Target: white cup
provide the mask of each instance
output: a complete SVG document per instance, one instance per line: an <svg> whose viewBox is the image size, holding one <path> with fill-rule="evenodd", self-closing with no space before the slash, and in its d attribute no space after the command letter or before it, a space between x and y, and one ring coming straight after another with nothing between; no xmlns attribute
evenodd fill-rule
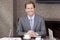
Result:
<svg viewBox="0 0 60 40"><path fill-rule="evenodd" d="M24 39L31 39L30 35L24 35Z"/></svg>
<svg viewBox="0 0 60 40"><path fill-rule="evenodd" d="M39 36L35 38L37 39L35 40L41 40L41 36Z"/></svg>

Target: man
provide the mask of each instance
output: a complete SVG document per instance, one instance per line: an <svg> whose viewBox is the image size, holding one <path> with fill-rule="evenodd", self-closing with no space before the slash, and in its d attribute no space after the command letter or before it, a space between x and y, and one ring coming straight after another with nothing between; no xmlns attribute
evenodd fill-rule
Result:
<svg viewBox="0 0 60 40"><path fill-rule="evenodd" d="M17 31L18 35L21 35L19 36L26 34L33 36L37 36L37 35L41 36L45 36L46 34L45 25L44 21L42 17L36 14L35 13L35 4L31 1L25 3L25 7L26 15L25 15L21 17L20 16L19 22L17 26Z"/></svg>

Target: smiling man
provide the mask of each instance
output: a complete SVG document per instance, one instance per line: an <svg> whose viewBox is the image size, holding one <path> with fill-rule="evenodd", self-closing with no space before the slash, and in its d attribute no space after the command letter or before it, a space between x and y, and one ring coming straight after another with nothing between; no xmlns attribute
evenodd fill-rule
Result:
<svg viewBox="0 0 60 40"><path fill-rule="evenodd" d="M42 36L46 36L46 32L45 25L43 17L40 16L35 13L35 6L34 2L30 1L29 1L25 3L25 7L26 15L23 15L23 16L19 18L19 21L17 27L17 31L18 35L21 35L19 36L26 34L33 36L38 36L36 35Z"/></svg>

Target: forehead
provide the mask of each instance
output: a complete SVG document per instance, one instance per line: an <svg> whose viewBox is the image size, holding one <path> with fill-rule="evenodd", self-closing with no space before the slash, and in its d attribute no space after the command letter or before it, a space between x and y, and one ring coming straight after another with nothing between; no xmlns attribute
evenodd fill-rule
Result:
<svg viewBox="0 0 60 40"><path fill-rule="evenodd" d="M27 6L30 7L32 6L33 8L33 4L31 3L32 4L28 4L27 3L26 8Z"/></svg>

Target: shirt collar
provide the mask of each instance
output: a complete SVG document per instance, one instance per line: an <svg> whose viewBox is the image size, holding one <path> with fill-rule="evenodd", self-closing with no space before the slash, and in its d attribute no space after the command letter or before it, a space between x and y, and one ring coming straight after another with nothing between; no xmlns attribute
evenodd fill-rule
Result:
<svg viewBox="0 0 60 40"><path fill-rule="evenodd" d="M28 15L28 19L34 19L35 15L34 14L31 18L28 14L27 17Z"/></svg>

